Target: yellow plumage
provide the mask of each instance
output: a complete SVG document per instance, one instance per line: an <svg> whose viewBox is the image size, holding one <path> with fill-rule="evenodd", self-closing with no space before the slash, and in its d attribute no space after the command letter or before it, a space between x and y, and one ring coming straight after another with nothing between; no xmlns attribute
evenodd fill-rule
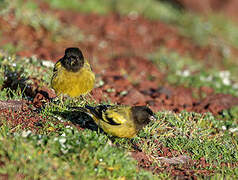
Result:
<svg viewBox="0 0 238 180"><path fill-rule="evenodd" d="M120 105L115 106L102 105L95 107L87 106L84 108L80 107L77 109L81 109L84 112L91 116L95 123L105 131L105 132L114 136L121 137L131 138L135 137L138 131L144 126L149 123L153 116L153 113L148 107L144 106L131 106L133 107Z"/></svg>
<svg viewBox="0 0 238 180"><path fill-rule="evenodd" d="M102 128L105 132L114 136L123 137L129 137L131 138L135 136L137 132L137 129L132 119L132 115L130 107L124 106L116 106L116 108L114 107L108 108L102 115L102 120L98 119L99 118L94 118L94 120L98 126ZM114 122L116 124L115 125L110 123ZM111 122L107 119L111 119L112 120Z"/></svg>
<svg viewBox="0 0 238 180"><path fill-rule="evenodd" d="M68 70L62 63L63 60L68 61L67 57L60 59L55 65L53 76L51 81L51 85L53 89L54 89L57 95L63 94L67 95L71 97L75 97L89 93L93 88L95 83L95 76L91 69L90 65L87 60L83 59L83 63L81 68L80 66L76 71L71 70L72 67L68 67ZM72 56L68 57L71 58L71 57Z"/></svg>
<svg viewBox="0 0 238 180"><path fill-rule="evenodd" d="M93 72L91 70L90 66L87 61L85 61L85 65L77 72L71 72L67 70L63 67L62 66L60 62L56 63L55 68L56 70L54 74L51 82L52 86L55 91L57 95L64 94L68 95L71 97L75 97L89 93L93 88L95 83L95 76Z"/></svg>

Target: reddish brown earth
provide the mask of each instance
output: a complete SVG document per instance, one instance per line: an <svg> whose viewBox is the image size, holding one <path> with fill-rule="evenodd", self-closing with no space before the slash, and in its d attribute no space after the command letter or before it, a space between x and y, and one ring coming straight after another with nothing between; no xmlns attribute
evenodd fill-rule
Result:
<svg viewBox="0 0 238 180"><path fill-rule="evenodd" d="M143 168L147 170L154 172L152 173L168 172L178 179L197 179L197 174L199 174L203 176L203 177L211 175L214 171L208 169L212 167L215 168L215 164L213 166L206 161L204 157L202 157L198 160L193 160L189 157L192 155L184 151L182 156L180 152L179 152L163 146L160 142L155 142L153 143L157 144L156 149L152 152L155 152L153 154L149 156L144 153L145 152L140 151L136 151L132 152L132 157L133 157L138 161L138 165ZM222 166L237 167L238 163L223 163ZM160 164L160 166L157 166L158 161Z"/></svg>
<svg viewBox="0 0 238 180"><path fill-rule="evenodd" d="M193 44L192 41L179 35L174 28L160 22L150 21L140 17L136 19L131 19L127 17L121 17L117 15L104 16L90 15L84 15L68 12L57 11L56 13L63 23L72 23L80 28L89 37L94 35L94 41L87 41L79 43L70 43L73 41L67 40L59 42L53 42L51 39L51 33L47 32L43 27L36 31L30 27L21 24L14 27L4 20L0 18L0 27L3 31L4 43L11 42L16 45L22 42L26 48L17 53L23 56L29 56L36 53L40 58L52 59L55 61L62 56L66 47L71 46L77 46L83 49L87 57L98 57L97 61L91 61L93 69L104 82L103 86L95 89L92 94L98 102L109 99L113 102L134 105L149 104L153 110L172 110L176 112L185 109L189 111L202 112L212 111L215 115L219 113L224 109L229 108L237 103L237 98L231 98L226 95L218 95L224 97L221 99L230 99L225 104L217 101L207 102L210 99L214 99L217 95L210 93L206 100L197 100L192 97L193 90L182 87L169 87L164 80L165 74L163 74L149 61L141 56L146 53L152 52L156 47L165 46L169 49L177 51L182 54L187 52L200 59L205 60L209 56L220 58L219 52L211 47L199 47ZM38 93L37 99L42 98L37 91L34 96ZM106 45L103 47L99 47L102 42ZM108 93L108 89L114 90Z"/></svg>
<svg viewBox="0 0 238 180"><path fill-rule="evenodd" d="M3 41L0 42L0 46L10 42L15 45L23 45L24 48L17 54L21 56L30 56L34 54L41 58L55 61L63 56L65 47L76 46L81 48L89 60L97 76L97 81L103 80L104 84L94 89L92 95L97 102L100 102L109 100L114 103L134 105L143 105L148 104L154 111L165 110L171 110L178 113L182 110L193 111L201 113L206 112L211 112L215 115L238 104L238 98L225 94L215 94L212 88L204 87L195 90L183 87L175 87L167 84L165 80L166 74L159 71L152 62L146 58L145 54L153 52L159 47L164 46L172 51L176 51L182 55L188 53L196 59L207 62L208 66L212 65L207 58L212 57L218 61L221 60L221 52L217 48L210 45L205 47L201 47L195 44L189 39L180 35L177 30L173 27L158 21L150 21L142 17L134 19L113 14L106 16L100 16L92 14L88 15L84 15L71 12L52 10L48 7L44 5L44 9L54 12L63 23L78 26L86 36L84 42L75 42L71 39L66 39L59 41L52 41L52 34L42 27L36 30L31 27L21 24L13 26L7 21L0 17L0 28L2 32ZM38 109L45 103L56 96L49 87L40 87L39 82L32 77L35 84L27 86L26 95L32 99L32 101L14 102L0 102L0 114L5 117L15 126L20 123L23 128L28 128L36 131L46 122L47 118L39 116ZM140 167L153 171L155 173L167 171L179 178L192 178L196 179L196 173L201 173L207 175L213 172L203 169L209 166L202 157L199 161L192 161L188 158L182 168L175 165L166 163L165 158L165 165L159 168L152 166L152 158L139 151L132 153L135 158L138 162ZM174 154L179 157L179 153L161 145L161 151L158 156L172 158ZM25 87L25 82L17 78L18 82L14 85L9 78L5 82L3 88L9 87L15 90L18 84L21 87ZM207 95L205 99L195 99L192 94L194 93ZM195 171L191 170L191 166L197 167L201 165L201 169ZM12 15L10 18L15 19ZM4 173L1 177L5 177Z"/></svg>

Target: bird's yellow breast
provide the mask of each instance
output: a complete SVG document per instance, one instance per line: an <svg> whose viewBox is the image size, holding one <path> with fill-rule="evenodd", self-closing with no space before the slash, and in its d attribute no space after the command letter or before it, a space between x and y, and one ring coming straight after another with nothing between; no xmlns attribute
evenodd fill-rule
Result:
<svg viewBox="0 0 238 180"><path fill-rule="evenodd" d="M114 136L121 137L131 138L135 136L137 132L136 125L135 127L134 121L132 118L131 112L130 111L130 107L120 107L122 108L109 109L104 112L103 112L102 116L103 120L102 120L95 118L94 120L98 126L102 128L105 132ZM113 125L106 119L109 118L113 120L117 125Z"/></svg>
<svg viewBox="0 0 238 180"><path fill-rule="evenodd" d="M51 84L57 95L61 94L65 94L70 96L71 97L76 97L82 95L84 95L88 93L93 89L95 81L95 76L94 74L91 70L90 66L86 61L85 64L78 72L67 71L60 63L56 63L55 68L56 70L52 78Z"/></svg>
<svg viewBox="0 0 238 180"><path fill-rule="evenodd" d="M109 134L110 134L114 136L128 138L132 138L136 136L137 132L137 130L135 126L132 122L129 122L126 124L115 126L110 125L105 123L106 122L100 121L98 124L103 130Z"/></svg>

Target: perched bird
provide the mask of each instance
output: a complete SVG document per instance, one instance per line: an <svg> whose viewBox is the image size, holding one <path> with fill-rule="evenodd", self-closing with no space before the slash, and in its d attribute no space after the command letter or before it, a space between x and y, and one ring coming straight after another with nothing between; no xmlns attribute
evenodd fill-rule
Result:
<svg viewBox="0 0 238 180"><path fill-rule="evenodd" d="M84 57L80 49L78 48L67 48L65 51L65 55L60 59L57 61L54 67L53 74L51 81L51 85L52 87L55 91L57 95L63 94L67 95L71 97L76 97L81 95L85 95L91 91L93 89L95 81L95 76L91 69L90 65Z"/></svg>
<svg viewBox="0 0 238 180"><path fill-rule="evenodd" d="M116 105L112 106L108 105L101 105L94 107L88 106L82 107L78 107L78 110L79 109L90 116L98 126L102 128L105 132L114 136L131 138L135 136L140 129L141 129L152 120L155 120L154 115L154 114L151 109L146 106L134 106Z"/></svg>

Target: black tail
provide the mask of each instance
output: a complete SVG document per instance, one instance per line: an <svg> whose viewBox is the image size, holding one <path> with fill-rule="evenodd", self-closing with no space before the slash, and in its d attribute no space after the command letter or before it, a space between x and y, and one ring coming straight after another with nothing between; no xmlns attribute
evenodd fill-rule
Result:
<svg viewBox="0 0 238 180"><path fill-rule="evenodd" d="M86 105L85 108L89 110L93 115L100 119L104 119L102 117L102 112L106 110L107 110L108 107L110 107L110 105L101 105L94 107Z"/></svg>

